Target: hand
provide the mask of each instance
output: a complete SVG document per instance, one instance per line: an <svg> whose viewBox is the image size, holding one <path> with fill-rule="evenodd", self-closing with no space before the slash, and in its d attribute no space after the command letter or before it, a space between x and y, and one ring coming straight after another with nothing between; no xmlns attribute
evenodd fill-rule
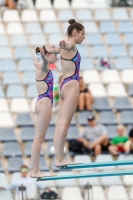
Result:
<svg viewBox="0 0 133 200"><path fill-rule="evenodd" d="M38 60L37 58L34 58L34 66L38 68L39 65Z"/></svg>
<svg viewBox="0 0 133 200"><path fill-rule="evenodd" d="M42 60L46 60L48 63L48 59L46 55L45 56L45 52L44 48L40 48L40 54L42 58Z"/></svg>
<svg viewBox="0 0 133 200"><path fill-rule="evenodd" d="M63 50L66 46L66 41L63 40L59 42L59 45Z"/></svg>

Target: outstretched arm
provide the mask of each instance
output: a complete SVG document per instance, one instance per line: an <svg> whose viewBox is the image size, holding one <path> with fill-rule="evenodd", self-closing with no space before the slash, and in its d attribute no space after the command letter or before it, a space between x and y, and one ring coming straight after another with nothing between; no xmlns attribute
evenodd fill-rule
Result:
<svg viewBox="0 0 133 200"><path fill-rule="evenodd" d="M46 43L45 48L48 53L55 54L60 54L60 47L56 47L49 44L47 44Z"/></svg>
<svg viewBox="0 0 133 200"><path fill-rule="evenodd" d="M60 48L63 49L68 50L72 50L73 49L74 51L74 44L70 43L72 42L67 42L63 40L59 42Z"/></svg>
<svg viewBox="0 0 133 200"><path fill-rule="evenodd" d="M40 50L40 54L42 58L43 62L41 63L39 63L37 58L35 59L34 60L34 66L37 68L39 68L43 71L48 72L48 60L47 56L46 56L43 48L41 49Z"/></svg>

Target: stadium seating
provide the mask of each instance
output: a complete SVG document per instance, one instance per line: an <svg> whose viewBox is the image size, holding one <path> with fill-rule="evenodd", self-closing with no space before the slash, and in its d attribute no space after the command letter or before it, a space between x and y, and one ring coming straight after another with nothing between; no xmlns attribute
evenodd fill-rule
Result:
<svg viewBox="0 0 133 200"><path fill-rule="evenodd" d="M56 183L58 187L69 187L78 186L76 179L71 179L71 181L66 179L67 180L62 180L64 179L60 180L56 180ZM67 172L63 171L65 172L58 172L58 175L63 175L72 174L72 172Z"/></svg>
<svg viewBox="0 0 133 200"><path fill-rule="evenodd" d="M21 136L20 137L21 141L25 142L32 141L33 141L35 133L35 131L34 127L24 126L21 128Z"/></svg>
<svg viewBox="0 0 133 200"><path fill-rule="evenodd" d="M113 200L117 199L122 200L129 200L129 198L127 194L126 189L125 190L124 186L110 186L109 188L108 195L107 195L109 200Z"/></svg>
<svg viewBox="0 0 133 200"><path fill-rule="evenodd" d="M117 111L128 110L132 110L132 107L127 97L123 97L121 98L116 98L115 101L114 107Z"/></svg>
<svg viewBox="0 0 133 200"><path fill-rule="evenodd" d="M109 186L123 185L123 183L120 178L119 176L116 176L114 180L114 177L107 177L109 178L103 177L101 178L101 182L102 186L106 187Z"/></svg>
<svg viewBox="0 0 133 200"><path fill-rule="evenodd" d="M10 157L8 160L8 165L7 170L11 173L15 172L19 172L20 170L20 168L23 164L24 166L24 163L22 157Z"/></svg>
<svg viewBox="0 0 133 200"><path fill-rule="evenodd" d="M66 199L73 200L83 200L83 197L82 197L80 189L77 187L65 187L63 190L62 196L62 200L68 200Z"/></svg>
<svg viewBox="0 0 133 200"><path fill-rule="evenodd" d="M104 98L95 98L95 101L93 106L95 110L100 111L107 110L111 110L111 108L109 104L108 99L103 97Z"/></svg>
<svg viewBox="0 0 133 200"><path fill-rule="evenodd" d="M113 161L112 156L110 155L98 155L96 158L95 162L108 162ZM111 167L99 167L98 170L106 170L104 169L109 170L113 170L117 167L113 166L109 166Z"/></svg>
<svg viewBox="0 0 133 200"><path fill-rule="evenodd" d="M22 153L19 146L17 142L6 142L4 147L3 152L2 152L4 157L21 156L22 156Z"/></svg>
<svg viewBox="0 0 133 200"><path fill-rule="evenodd" d="M107 126L108 138L111 139L115 137L117 137L118 133L117 135L117 129L116 131L117 127L116 125L109 125Z"/></svg>
<svg viewBox="0 0 133 200"><path fill-rule="evenodd" d="M18 113L16 120L16 125L19 126L33 126L34 124L31 117L29 113Z"/></svg>
<svg viewBox="0 0 133 200"><path fill-rule="evenodd" d="M69 151L68 146L69 141L80 137L83 130L88 124L87 117L90 112L95 114L97 121L106 126L109 140L117 136L117 125L120 123L125 125L125 134L128 135L133 123L133 103L132 99L133 95L133 10L127 7L115 8L110 8L109 2L105 0L85 0L79 1L75 0L71 0L71 4L68 0L54 0L53 4L48 0L36 0L35 6L31 0L27 0L29 5L27 9L13 9L2 8L0 15L0 143L1 154L0 167L0 187L7 186L10 180L19 174L9 174L19 172L21 164L26 164L29 168L32 142L35 135L35 124L36 120L35 105L37 99L38 93L36 89L35 75L36 69L33 63L33 58L37 57L40 63L41 57L35 54L35 48L49 43L53 45L58 46L60 40L67 39L66 32L67 34L68 21L71 17L82 23L85 28L85 39L82 45L77 45L77 49L81 55L81 69L80 73L87 87L91 91L94 101L91 112L86 110L81 112L77 110L72 120L68 132L66 146L67 150L64 154L66 159L70 159L71 155L74 162L82 163L95 161L93 155L78 155ZM57 187L59 193L62 200L79 200L88 199L88 192L85 197L83 188L89 183L92 187L89 193L90 199L97 200L133 200L133 176L125 176L121 177L117 176L111 177L92 178L88 179L49 181L46 186L44 181L37 184L49 187ZM77 173L76 170L59 172L59 169L55 167L54 148L53 140L57 119L56 113L53 113L40 154L40 169L47 172L60 174ZM60 58L58 55L57 68L53 70L54 80L54 84L57 84L62 71L60 64ZM96 157L95 162L112 161L114 158L106 151L107 155L102 154ZM13 200L14 198L11 192L0 190L0 199L7 200ZM109 57L111 69L101 66L101 59L105 57ZM132 160L132 155L125 155L121 154L115 159L122 160ZM132 166L119 166L118 169L132 169ZM83 169L79 169L80 173L88 173ZM88 171L90 173L97 170L93 168ZM97 168L102 172L106 168ZM107 168L113 171L116 167Z"/></svg>
<svg viewBox="0 0 133 200"><path fill-rule="evenodd" d="M0 161L0 173L3 172L4 174L4 170L2 165Z"/></svg>
<svg viewBox="0 0 133 200"><path fill-rule="evenodd" d="M14 130L11 128L2 128L0 132L0 141L3 142L17 142L17 139L15 135Z"/></svg>
<svg viewBox="0 0 133 200"><path fill-rule="evenodd" d="M89 194L89 198L93 198L95 200L99 199L100 200L106 200L106 198L103 188L100 186L93 186L92 188L92 192L93 193Z"/></svg>
<svg viewBox="0 0 133 200"><path fill-rule="evenodd" d="M16 71L16 64L14 60L10 59L3 59L2 61L1 59L0 66L0 72L12 71Z"/></svg>
<svg viewBox="0 0 133 200"><path fill-rule="evenodd" d="M89 184L92 186L100 186L101 184L98 177L93 177L95 178L89 178ZM80 186L85 187L88 183L88 179L79 179L79 182ZM86 172L82 171L81 174L88 173L86 171L84 171ZM89 171L89 173L93 173L95 171Z"/></svg>
<svg viewBox="0 0 133 200"><path fill-rule="evenodd" d="M115 116L113 112L111 111L101 111L100 116L100 123L104 124L105 125L116 125L117 123L116 117Z"/></svg>

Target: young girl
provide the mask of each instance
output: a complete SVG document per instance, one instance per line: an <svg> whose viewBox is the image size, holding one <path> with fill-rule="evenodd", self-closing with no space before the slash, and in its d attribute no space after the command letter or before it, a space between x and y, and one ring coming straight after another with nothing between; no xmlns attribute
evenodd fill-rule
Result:
<svg viewBox="0 0 133 200"><path fill-rule="evenodd" d="M77 107L79 96L79 76L80 62L81 58L79 53L76 47L76 44L81 44L85 38L85 31L83 25L77 22L73 19L68 20L69 24L70 24L67 31L68 39L67 41L60 41L59 45L60 47L55 49L49 45L46 45L46 50L51 53L56 53L56 54L60 53L61 57L61 62L63 74L63 80L60 87L61 92L60 96L61 100L59 108L59 117L56 128L54 137L55 159L55 165L56 167L60 167L69 164L75 164L72 162L68 161L64 159L64 147L67 135L68 129L70 125L72 117Z"/></svg>
<svg viewBox="0 0 133 200"><path fill-rule="evenodd" d="M58 57L54 54L48 53L45 48L45 46L42 47L44 48L36 48L36 53L40 53L43 61L42 63L39 63L37 59L34 60L34 64L36 68L36 85L38 93L38 97L37 101L35 105L35 111L37 115L36 130L36 132L32 146L31 155L31 171L30 175L33 179L34 178L45 176L45 174L39 170L39 160L40 156L41 144L43 143L46 133L48 127L50 122L51 116L51 112L53 101L53 75L51 70L49 70L49 65L55 63ZM52 47L51 45L48 46Z"/></svg>

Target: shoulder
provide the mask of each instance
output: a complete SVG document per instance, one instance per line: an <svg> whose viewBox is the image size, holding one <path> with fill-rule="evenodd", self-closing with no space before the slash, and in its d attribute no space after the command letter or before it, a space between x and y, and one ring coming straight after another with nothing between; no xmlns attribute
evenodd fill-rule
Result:
<svg viewBox="0 0 133 200"><path fill-rule="evenodd" d="M107 130L106 126L105 126L101 124L97 124L97 129L103 133L104 134L108 133L107 132Z"/></svg>
<svg viewBox="0 0 133 200"><path fill-rule="evenodd" d="M97 127L104 129L106 129L106 128L103 124L99 124L98 122Z"/></svg>

